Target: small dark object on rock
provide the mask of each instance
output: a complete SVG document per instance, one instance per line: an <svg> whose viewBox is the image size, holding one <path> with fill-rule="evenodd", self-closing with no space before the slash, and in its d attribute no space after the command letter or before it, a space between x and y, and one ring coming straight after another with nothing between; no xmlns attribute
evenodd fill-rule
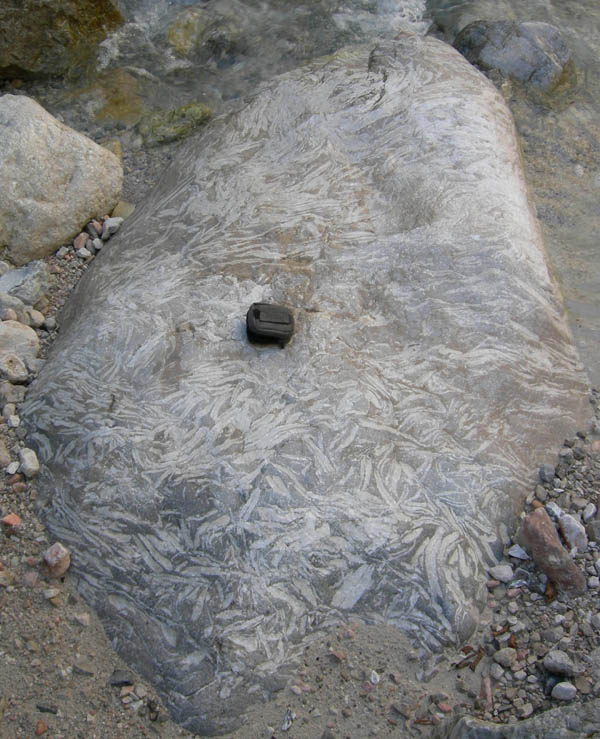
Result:
<svg viewBox="0 0 600 739"><path fill-rule="evenodd" d="M292 313L285 307L263 303L253 303L248 311L246 317L247 333L249 341L261 343L277 343L283 347L291 339L294 329L294 319Z"/></svg>
<svg viewBox="0 0 600 739"><path fill-rule="evenodd" d="M42 704L36 704L36 707L40 712L45 713L57 714L58 712L58 708L54 706Z"/></svg>
<svg viewBox="0 0 600 739"><path fill-rule="evenodd" d="M134 679L132 674L124 670L116 669L112 674L109 680L109 684L114 687L121 687L135 684L134 683Z"/></svg>

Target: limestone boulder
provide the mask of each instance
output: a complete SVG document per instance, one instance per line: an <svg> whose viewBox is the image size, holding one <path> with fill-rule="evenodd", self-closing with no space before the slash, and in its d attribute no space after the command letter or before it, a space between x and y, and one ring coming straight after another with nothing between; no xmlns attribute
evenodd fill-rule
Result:
<svg viewBox="0 0 600 739"><path fill-rule="evenodd" d="M247 105L187 140L156 188L112 238L119 248L102 251L85 274L61 319L61 334L20 411L40 460L39 508L53 536L78 555L72 566L82 593L99 611L115 647L159 688L174 717L194 733L219 734L236 727L246 706L285 685L316 632L348 618L395 625L427 650L466 639L476 627L479 605L486 604L486 573L502 553L501 527L514 524L540 464L550 461L548 452L589 420L588 384L578 362L527 193L512 117L497 89L450 46L434 39L402 34L394 43L347 48L265 83ZM284 349L248 342L245 315L253 302L281 303L294 312L296 332Z"/></svg>
<svg viewBox="0 0 600 739"><path fill-rule="evenodd" d="M29 78L44 78L69 74L75 75L83 71L94 54L96 45L123 22L122 14L111 0L53 0L47 3L36 0L4 0L0 5L0 79Z"/></svg>
<svg viewBox="0 0 600 739"><path fill-rule="evenodd" d="M46 256L76 236L87 221L94 217L109 212L119 200L123 176L121 164L114 154L61 123L28 96L7 95L0 97L0 217L0 247L5 249L8 257L18 266Z"/></svg>

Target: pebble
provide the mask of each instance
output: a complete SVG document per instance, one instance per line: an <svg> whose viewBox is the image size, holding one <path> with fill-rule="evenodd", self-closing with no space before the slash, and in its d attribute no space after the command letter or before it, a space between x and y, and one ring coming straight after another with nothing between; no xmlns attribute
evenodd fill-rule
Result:
<svg viewBox="0 0 600 739"><path fill-rule="evenodd" d="M526 560L530 559L528 554L519 544L515 544L508 549L508 555L512 557L517 558L521 560Z"/></svg>
<svg viewBox="0 0 600 739"><path fill-rule="evenodd" d="M539 469L539 477L542 483L552 483L554 479L555 471L554 466L547 464L543 464Z"/></svg>
<svg viewBox="0 0 600 739"><path fill-rule="evenodd" d="M89 259L92 257L92 253L86 248L84 247L79 249L76 253L79 258L84 259Z"/></svg>
<svg viewBox="0 0 600 739"><path fill-rule="evenodd" d="M29 374L24 361L19 357L12 353L7 353L0 356L0 375L1 375L10 382L14 384L22 384L27 381Z"/></svg>
<svg viewBox="0 0 600 739"><path fill-rule="evenodd" d="M504 667L511 667L515 662L517 657L517 653L515 649L510 647L505 647L495 652L493 656L494 661L500 665Z"/></svg>
<svg viewBox="0 0 600 739"><path fill-rule="evenodd" d="M43 553L42 557L44 564L44 569L49 578L59 578L63 576L70 566L70 553L68 549L63 546L60 542L56 542Z"/></svg>
<svg viewBox="0 0 600 739"><path fill-rule="evenodd" d="M85 247L88 237L88 233L82 232L74 239L73 244L74 249L77 251Z"/></svg>
<svg viewBox="0 0 600 739"><path fill-rule="evenodd" d="M596 576L592 576L588 578L588 587L591 589L596 589L600 588L600 578Z"/></svg>
<svg viewBox="0 0 600 739"><path fill-rule="evenodd" d="M576 674L576 669L574 664L568 654L561 650L552 650L544 656L543 664L544 668L549 672L560 675L572 675Z"/></svg>
<svg viewBox="0 0 600 739"><path fill-rule="evenodd" d="M493 579L497 580L503 583L508 583L513 579L514 575L513 569L510 565L506 564L500 564L493 567L488 570L490 575Z"/></svg>
<svg viewBox="0 0 600 739"><path fill-rule="evenodd" d="M586 505L583 511L582 516L584 522L588 522L595 517L597 510L596 504L590 503Z"/></svg>
<svg viewBox="0 0 600 739"><path fill-rule="evenodd" d="M552 690L551 695L553 699L557 700L566 701L570 701L574 699L577 694L577 690L575 686L571 683L567 682L561 682L556 684Z"/></svg>
<svg viewBox="0 0 600 739"><path fill-rule="evenodd" d="M583 525L570 514L563 514L559 520L559 528L565 540L570 548L577 547L578 552L583 553L587 550L588 542L587 536Z"/></svg>
<svg viewBox="0 0 600 739"><path fill-rule="evenodd" d="M115 217L113 218L107 218L103 224L101 237L102 241L108 240L120 227L124 219L119 217Z"/></svg>
<svg viewBox="0 0 600 739"><path fill-rule="evenodd" d="M20 466L18 462L13 462L9 464L8 464L5 470L8 475L12 475L18 472Z"/></svg>
<svg viewBox="0 0 600 739"><path fill-rule="evenodd" d="M20 471L28 478L34 477L39 473L40 465L36 454L32 449L24 448L19 451L20 467Z"/></svg>

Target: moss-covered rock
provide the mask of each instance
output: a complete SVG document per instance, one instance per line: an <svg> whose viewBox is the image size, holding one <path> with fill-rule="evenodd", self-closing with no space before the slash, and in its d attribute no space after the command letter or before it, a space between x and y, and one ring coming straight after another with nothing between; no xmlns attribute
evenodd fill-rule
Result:
<svg viewBox="0 0 600 739"><path fill-rule="evenodd" d="M111 0L53 0L47 3L36 0L4 0L0 4L0 79L24 78L29 79L63 76L76 76L85 71L94 55L97 44L123 22L123 17Z"/></svg>
<svg viewBox="0 0 600 739"><path fill-rule="evenodd" d="M201 125L208 121L212 114L210 108L200 103L191 103L174 109L154 112L143 117L138 126L138 130L146 146L154 146L160 144L172 142L186 137Z"/></svg>
<svg viewBox="0 0 600 739"><path fill-rule="evenodd" d="M208 12L199 8L190 7L183 10L178 14L169 29L167 35L168 41L178 55L185 57L192 53L197 46L201 45L204 37L210 26L210 16Z"/></svg>

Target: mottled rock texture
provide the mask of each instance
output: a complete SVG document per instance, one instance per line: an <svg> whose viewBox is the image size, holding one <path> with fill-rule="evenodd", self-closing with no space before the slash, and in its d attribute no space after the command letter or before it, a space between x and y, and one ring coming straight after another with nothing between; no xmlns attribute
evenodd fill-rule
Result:
<svg viewBox="0 0 600 739"><path fill-rule="evenodd" d="M0 248L4 248L8 257L18 265L46 256L77 235L85 223L95 216L109 212L119 200L123 176L121 164L115 155L86 137L61 123L31 98L6 94L0 98L0 215Z"/></svg>
<svg viewBox="0 0 600 739"><path fill-rule="evenodd" d="M390 45L356 47L302 67L259 88L255 98L237 114L210 122L200 137L188 140L148 201L138 208L87 272L62 320L59 340L21 412L40 456L40 507L53 535L71 549L82 592L101 611L116 648L158 684L175 717L196 732L222 731L238 722L245 706L280 687L316 631L344 617L392 623L431 648L468 637L476 624L478 604L485 601L485 573L501 553L500 524L512 523L547 452L588 421L588 395L527 197L512 119L497 89L451 47L433 39L405 36ZM285 349L249 345L245 331L245 313L253 302L278 302L293 309L297 332Z"/></svg>
<svg viewBox="0 0 600 739"><path fill-rule="evenodd" d="M96 45L123 22L120 12L111 0L56 0L41 2L37 0L3 0L0 4L0 79L17 79L44 78L81 73L94 55Z"/></svg>

